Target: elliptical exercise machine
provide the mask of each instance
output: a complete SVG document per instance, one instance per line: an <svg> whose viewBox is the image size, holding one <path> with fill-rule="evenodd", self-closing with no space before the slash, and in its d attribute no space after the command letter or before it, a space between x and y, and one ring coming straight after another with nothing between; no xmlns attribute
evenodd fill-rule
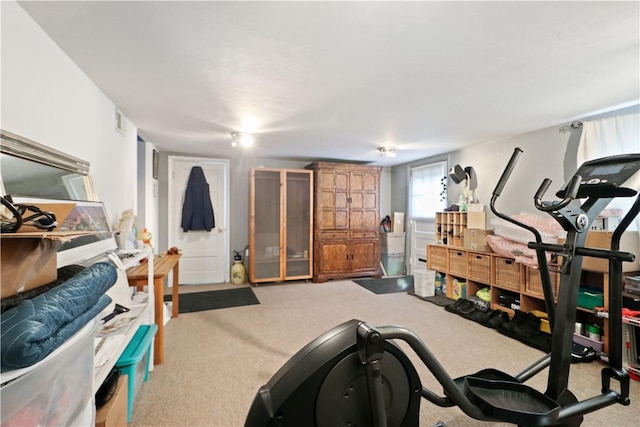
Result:
<svg viewBox="0 0 640 427"><path fill-rule="evenodd" d="M523 150L516 148L493 193L490 206L495 215L532 232L536 240L527 245L536 251L546 307L553 334L551 352L514 376L495 369L487 369L455 379L451 377L424 343L410 330L397 326L373 326L355 319L337 326L309 343L284 364L257 393L245 422L245 427L272 426L419 426L420 399L424 398L441 407L457 406L467 415L477 420L506 422L524 426L579 426L584 415L613 404L629 405L629 376L622 366L622 262L634 260L636 255L618 250L621 236L640 211L640 194L613 234L609 250L584 247L586 236L591 223L613 198L636 196L637 190L622 186L640 169L640 154L613 156L585 162L571 179L556 195L561 200L550 202L541 200L551 183L549 179L544 180L533 198L536 208L551 215L568 233L564 244L545 244L537 230L497 211L495 205ZM599 394L581 401L568 389L574 328L583 256L609 259L609 345L608 364L601 370L602 388ZM414 366L403 351L390 340L401 340L407 343L443 387L443 396L423 387ZM546 256L547 251L562 256L560 288L556 305ZM546 391L541 392L523 383L549 367ZM578 199L587 199L579 206L571 202ZM611 387L612 380L618 383L618 391Z"/></svg>

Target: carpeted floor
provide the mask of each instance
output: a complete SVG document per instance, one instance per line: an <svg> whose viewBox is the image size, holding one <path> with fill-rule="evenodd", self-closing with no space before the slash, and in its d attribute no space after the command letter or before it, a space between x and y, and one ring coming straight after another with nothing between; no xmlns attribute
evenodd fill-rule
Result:
<svg viewBox="0 0 640 427"><path fill-rule="evenodd" d="M164 349L164 363L155 366L135 399L131 427L207 426L218 427L243 427L250 406L258 391L292 355L313 339L337 325L354 318L376 325L401 325L414 331L425 343L452 377L493 367L513 375L540 359L543 353L499 333L404 292L396 292L381 297L350 281L330 281L322 284L301 282L277 284L252 288L261 303L225 310L208 310L172 319L165 326ZM640 412L640 382L630 381L630 406L614 405L586 415L582 427L622 426L636 426ZM450 427L508 427L505 423L481 422L470 419L458 408L441 408L423 399L420 406L420 426L430 426L440 419ZM581 399L600 394L602 365L595 363L572 364L569 388ZM418 371L425 387L439 394L442 388L424 366L419 357L406 346L402 346ZM186 293L214 289L237 288L238 284L237 285L180 286L180 300ZM547 369L527 382L538 390L545 391L547 374Z"/></svg>
<svg viewBox="0 0 640 427"><path fill-rule="evenodd" d="M258 304L260 303L258 299L251 288L246 287L200 292L188 293L180 295L179 300L179 314L211 310ZM171 295L165 295L165 301L171 301Z"/></svg>
<svg viewBox="0 0 640 427"><path fill-rule="evenodd" d="M413 276L401 276L399 277L387 277L378 279L372 278L361 279L353 280L355 283L376 294L385 294L401 292L409 292L414 290Z"/></svg>

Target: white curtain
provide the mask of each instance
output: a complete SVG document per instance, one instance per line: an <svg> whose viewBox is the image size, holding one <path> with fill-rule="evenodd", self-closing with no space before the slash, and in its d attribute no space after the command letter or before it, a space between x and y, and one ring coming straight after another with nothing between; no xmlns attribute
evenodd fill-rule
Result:
<svg viewBox="0 0 640 427"><path fill-rule="evenodd" d="M640 153L640 113L627 115L584 122L577 155L578 166L588 160L617 154Z"/></svg>
<svg viewBox="0 0 640 427"><path fill-rule="evenodd" d="M577 164L579 165L588 160L619 154L640 153L640 113L626 115L584 122L577 153ZM609 204L608 208L620 208L626 214L636 198L616 198ZM625 185L636 190L640 189L640 173ZM629 230L640 230L640 219L636 218L635 224L631 223Z"/></svg>

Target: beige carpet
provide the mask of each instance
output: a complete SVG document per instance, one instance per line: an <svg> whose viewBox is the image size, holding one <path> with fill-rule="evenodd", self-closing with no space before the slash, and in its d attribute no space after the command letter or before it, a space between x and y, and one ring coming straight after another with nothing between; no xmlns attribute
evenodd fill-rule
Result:
<svg viewBox="0 0 640 427"><path fill-rule="evenodd" d="M397 324L413 330L431 349L451 375L455 377L489 367L497 368L509 373L516 373L541 357L542 353L489 329L451 313L433 304L403 293L376 295L350 281L338 281L321 284L295 283L264 285L253 289L261 303L257 305L183 314L166 324L164 364L156 366L135 401L132 426L211 426L230 427L243 426L246 415L257 390L298 350L320 334L345 321L354 318L365 320L374 325ZM615 405L585 416L584 426L637 426L640 418L640 383L631 381L631 406ZM505 425L497 423L484 423L468 418L457 408L440 408L423 399L421 405L421 425L430 426L440 419L450 426ZM573 365L570 387L580 399L598 394L600 389L600 367L598 363ZM407 350L420 375L424 385L438 393L442 390L414 354ZM234 287L230 285L180 287L180 293ZM543 391L546 384L546 370L527 383Z"/></svg>

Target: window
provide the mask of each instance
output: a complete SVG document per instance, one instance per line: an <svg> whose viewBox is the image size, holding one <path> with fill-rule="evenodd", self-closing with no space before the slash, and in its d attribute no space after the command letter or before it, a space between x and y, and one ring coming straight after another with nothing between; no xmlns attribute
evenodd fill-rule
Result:
<svg viewBox="0 0 640 427"><path fill-rule="evenodd" d="M413 168L410 171L410 217L413 219L434 219L436 211L441 211L445 208L447 203L446 186L446 176L447 164L443 161Z"/></svg>

